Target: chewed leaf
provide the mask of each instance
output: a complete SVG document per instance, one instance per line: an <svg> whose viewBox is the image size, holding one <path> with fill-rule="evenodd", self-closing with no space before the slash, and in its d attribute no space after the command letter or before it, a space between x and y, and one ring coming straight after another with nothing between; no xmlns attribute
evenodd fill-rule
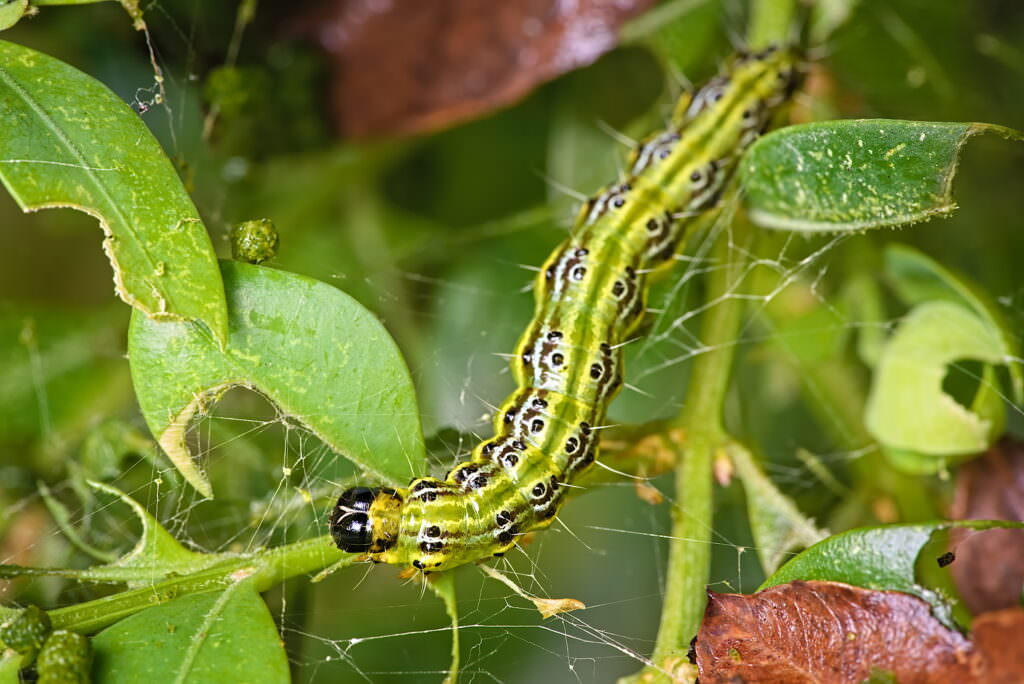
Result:
<svg viewBox="0 0 1024 684"><path fill-rule="evenodd" d="M0 578L13 578L27 576L54 576L86 582L115 583L124 583L131 587L147 586L167 578L173 574L184 574L198 571L222 560L224 555L196 553L185 548L143 507L134 499L123 492L109 485L87 479L88 485L98 491L117 498L132 509L141 526L141 533L136 543L128 553L105 564L81 568L43 568L0 565ZM70 523L57 517L64 534L78 535ZM55 501L47 504L52 512L56 512L60 516L67 515L62 506L54 509ZM87 547L87 551L94 555L110 555ZM52 499L46 487L40 487L44 497ZM81 540L75 540L76 545L82 546Z"/></svg>
<svg viewBox="0 0 1024 684"><path fill-rule="evenodd" d="M918 306L902 322L885 347L876 369L865 412L866 427L877 440L888 449L932 456L937 468L941 467L947 459L984 451L993 437L992 428L997 417L980 415L964 407L943 391L942 383L948 364L966 358L997 364L1006 362L1010 354L998 332L966 307L946 301L931 301Z"/></svg>
<svg viewBox="0 0 1024 684"><path fill-rule="evenodd" d="M127 303L153 317L168 320L202 320L221 342L226 338L227 318L223 289L212 245L197 211L162 148L139 117L103 84L58 60L21 46L0 41L0 179L23 210L30 211L54 207L70 207L97 217L107 237L102 244L113 266L116 292Z"/></svg>
<svg viewBox="0 0 1024 684"><path fill-rule="evenodd" d="M832 536L807 549L785 564L762 584L759 590L799 580L816 580L841 582L869 589L899 591L915 595L929 602L940 620L948 624L952 624L948 606L936 593L918 584L915 578L915 563L922 549L935 532L956 527L980 530L999 528L1024 528L1024 523L1005 521L969 520L965 521L940 521L916 524L904 524L859 528Z"/></svg>
<svg viewBox="0 0 1024 684"><path fill-rule="evenodd" d="M128 553L108 566L114 568L129 568L150 570L162 577L171 572L185 572L209 564L214 557L190 551L182 546L149 512L130 496L111 486L100 482L89 480L88 484L92 488L118 498L132 509L142 526L142 532L134 547Z"/></svg>
<svg viewBox="0 0 1024 684"><path fill-rule="evenodd" d="M109 627L93 638L96 664L93 673L96 681L151 682L246 682L257 681L267 684L290 682L287 656L273 619L265 603L250 582L239 581L224 591L188 595L135 614Z"/></svg>
<svg viewBox="0 0 1024 684"><path fill-rule="evenodd" d="M986 294L963 276L954 273L918 250L906 245L896 243L886 246L884 253L885 269L891 283L899 296L910 306L931 300L943 299L959 303L973 310L1001 339L1003 344L1012 356L1017 357L1019 345L1007 322L996 305ZM1007 364L1017 401L1024 401L1024 373L1019 362Z"/></svg>
<svg viewBox="0 0 1024 684"><path fill-rule="evenodd" d="M994 125L973 123L940 123L887 120L853 120L812 123L783 128L757 141L746 153L740 171L747 205L752 220L763 227L804 232L830 231L839 232L908 224L951 212L956 208L951 189L962 145L971 137L988 131L1009 139L1022 139L1018 132Z"/></svg>
<svg viewBox="0 0 1024 684"><path fill-rule="evenodd" d="M212 496L211 487L190 453L184 438L191 418L231 386L245 386L266 395L285 414L301 422L335 450L390 484L403 483L423 471L424 449L415 394L409 372L395 343L374 315L340 290L307 277L225 260L221 266L229 303L229 338L223 352L198 325L155 321L134 314L129 333L129 360L138 399L148 425L179 471L202 495Z"/></svg>
<svg viewBox="0 0 1024 684"><path fill-rule="evenodd" d="M756 543L758 556L767 575L774 572L792 549L812 545L822 540L828 534L814 527L814 523L801 513L793 501L779 490L754 462L749 451L734 443L729 449L729 456L744 486L751 529Z"/></svg>

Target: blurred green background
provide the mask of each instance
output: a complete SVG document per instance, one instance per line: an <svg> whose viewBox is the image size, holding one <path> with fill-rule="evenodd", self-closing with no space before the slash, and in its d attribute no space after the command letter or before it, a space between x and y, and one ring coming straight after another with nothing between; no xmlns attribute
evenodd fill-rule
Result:
<svg viewBox="0 0 1024 684"><path fill-rule="evenodd" d="M533 310L531 295L520 292L533 275L517 265L538 265L562 238L576 206L559 185L589 194L614 177L626 152L600 124L638 136L661 124L683 73L696 82L710 75L731 51L730 37L743 34L743 3L709 0L647 37L541 87L515 106L438 134L369 143L346 142L333 135L323 94L330 72L319 53L281 31L294 9L264 3L244 35L236 71L222 71L235 22L236 2L157 0L145 12L169 96L165 105L154 102L154 80L145 42L116 3L49 8L1 36L53 55L98 78L138 109L181 171L222 257L228 257L227 231L235 221L270 217L280 231L281 251L271 266L309 275L344 289L381 317L404 351L418 388L425 433L448 427L486 435L488 406L499 403L513 383L498 352L509 352ZM90 558L62 535L40 498L38 483L47 483L86 543L109 551L130 547L135 532L126 508L91 499L80 484L85 476L108 480L150 507L180 539L201 550L243 549L323 534L324 522L304 500L307 491L324 506L353 469L255 395L235 390L193 429L196 447L207 457L217 500L204 502L183 488L150 443L134 400L124 353L129 308L113 296L111 273L94 219L64 209L24 215L0 192L0 465L0 562L84 566ZM471 567L459 572L466 681L611 681L636 669L653 644L660 602L669 506L642 503L629 482L595 488L562 510L558 524L509 560L525 589L542 595L580 598L590 609L542 622L531 607ZM983 121L1024 129L1024 6L1015 0L937 3L926 0L865 0L829 41L811 50L819 65L802 109L822 118L882 117L944 121ZM1024 311L1021 218L1024 147L984 138L967 147L955 193L962 208L951 219L845 239L805 275L784 316L812 315L826 327L786 333L816 353L850 356L855 323L840 293L852 277L879 272L878 248L887 241L905 241L968 276L995 297L1016 331ZM267 596L289 648L298 681L437 681L447 669L449 632L440 603L387 567L356 567L315 586L297 579ZM745 328L727 418L736 435L752 445L779 486L822 524L846 525L889 519L893 508L847 468L856 456L815 422L813 400L801 394L800 373L778 349L778 334L753 318ZM625 391L611 410L615 421L636 422L672 416L682 403L694 339L681 329L663 342L632 348L626 377L645 393ZM735 483L718 491L713 575L716 590L751 591L764 579L751 543L742 494ZM0 584L0 600L60 605L96 594L54 579ZM778 264L788 268L823 240L779 236ZM796 455L799 448L818 454L842 486L827 488ZM437 439L437 461L449 465L473 444ZM212 136L203 140L203 118L210 99L222 105ZM671 305L684 309L700 296L699 280ZM941 510L948 486L936 482L936 506ZM1011 429L1020 432L1021 417L1011 411ZM891 301L888 321L904 313Z"/></svg>

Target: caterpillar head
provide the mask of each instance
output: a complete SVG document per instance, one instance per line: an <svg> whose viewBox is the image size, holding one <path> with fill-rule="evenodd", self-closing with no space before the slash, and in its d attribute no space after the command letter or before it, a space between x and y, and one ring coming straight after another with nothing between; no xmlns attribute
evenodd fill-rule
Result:
<svg viewBox="0 0 1024 684"><path fill-rule="evenodd" d="M401 497L395 490L388 488L353 487L343 492L330 516L330 532L337 547L343 551L353 553L380 553L394 545L393 541L397 536L397 516L393 514L401 508Z"/></svg>

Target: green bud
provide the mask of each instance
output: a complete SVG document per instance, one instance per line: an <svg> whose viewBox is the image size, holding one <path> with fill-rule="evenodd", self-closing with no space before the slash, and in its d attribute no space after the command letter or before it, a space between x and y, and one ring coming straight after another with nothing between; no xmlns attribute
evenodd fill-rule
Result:
<svg viewBox="0 0 1024 684"><path fill-rule="evenodd" d="M31 605L0 626L0 640L9 648L19 653L26 653L41 648L52 628L50 619L46 612L37 606Z"/></svg>
<svg viewBox="0 0 1024 684"><path fill-rule="evenodd" d="M233 258L237 260L255 264L261 263L276 256L278 245L278 235L272 221L268 219L257 219L243 222L232 227L230 234Z"/></svg>
<svg viewBox="0 0 1024 684"><path fill-rule="evenodd" d="M47 639L36 661L36 668L38 675L37 684L88 684L90 680L90 672L92 656L90 641L83 635L65 630L56 630Z"/></svg>

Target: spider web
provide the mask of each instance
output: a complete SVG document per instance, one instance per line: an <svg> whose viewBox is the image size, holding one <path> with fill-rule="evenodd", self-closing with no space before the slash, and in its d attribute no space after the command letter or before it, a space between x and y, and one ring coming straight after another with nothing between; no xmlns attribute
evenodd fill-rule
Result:
<svg viewBox="0 0 1024 684"><path fill-rule="evenodd" d="M687 510L673 498L670 474L655 479L632 475L593 488L564 507L554 525L493 565L531 596L581 599L588 608L542 620L534 607L519 594L470 567L459 570L458 584L463 681L612 681L649 663L665 584L664 570L671 510ZM851 317L829 278L831 265L857 237L802 237L777 233L749 248L735 241L728 216L692 244L651 294L649 324L627 351L627 386L609 413L617 425L671 418L684 406L689 368L702 356L721 348L701 338L700 316L723 304L742 301L745 311L738 337L726 343L737 349L736 387L726 404L727 422L746 440L773 433L764 423L782 419L788 426L801 420L799 368L793 369L793 336L852 336L864 325ZM433 469L440 473L464 458L478 439L489 435L491 411L513 387L504 359L531 315L531 294L508 283L527 286L532 278L516 264L537 264L564 236L559 221L510 219L468 241L470 258L425 272L397 267L355 280L346 272L320 273L345 289L353 284L366 293L363 303L399 314L430 333L410 360L428 432L447 427L433 453ZM219 498L206 502L189 490L155 453L131 462L111 481L141 502L187 547L204 552L249 551L326 534L325 511L340 489L360 479L359 474L303 427L254 394L235 390L189 427L192 450L208 469ZM401 579L394 567L351 567L314 586L300 577L267 594L300 681L437 681L447 673L451 629L440 605L418 580ZM793 496L809 492L821 511L820 486L843 488L842 469L869 451L840 449L815 432L772 443L785 453L768 454L766 469L781 489ZM713 544L712 588L719 591L752 591L762 579L737 484L719 490ZM189 158L191 66L176 75L147 33L155 70L152 83L137 88L132 104L153 126L154 113L166 119L155 125L176 157ZM98 497L75 509L70 522L98 549L129 548L138 528L120 504ZM824 311L822 327L789 332L771 324L774 305ZM195 30L168 22L164 38L194 62ZM725 293L707 298L707 277L740 261L740 274ZM46 371L33 354L30 373L42 416L47 416ZM227 203L226 192L212 194L203 209L217 226ZM654 506L636 496L639 481L661 490L665 502ZM64 603L89 597L87 590L51 584ZM712 242L721 234L729 241L726 262L711 256ZM69 556L72 551L57 530L29 547L58 543ZM225 177L233 177L246 160L228 159L221 168ZM55 493L74 501L72 481ZM147 17L162 13L159 1L147 7ZM14 516L35 498L7 509ZM818 453L800 455L797 448L814 446ZM767 418L743 420L757 410Z"/></svg>

